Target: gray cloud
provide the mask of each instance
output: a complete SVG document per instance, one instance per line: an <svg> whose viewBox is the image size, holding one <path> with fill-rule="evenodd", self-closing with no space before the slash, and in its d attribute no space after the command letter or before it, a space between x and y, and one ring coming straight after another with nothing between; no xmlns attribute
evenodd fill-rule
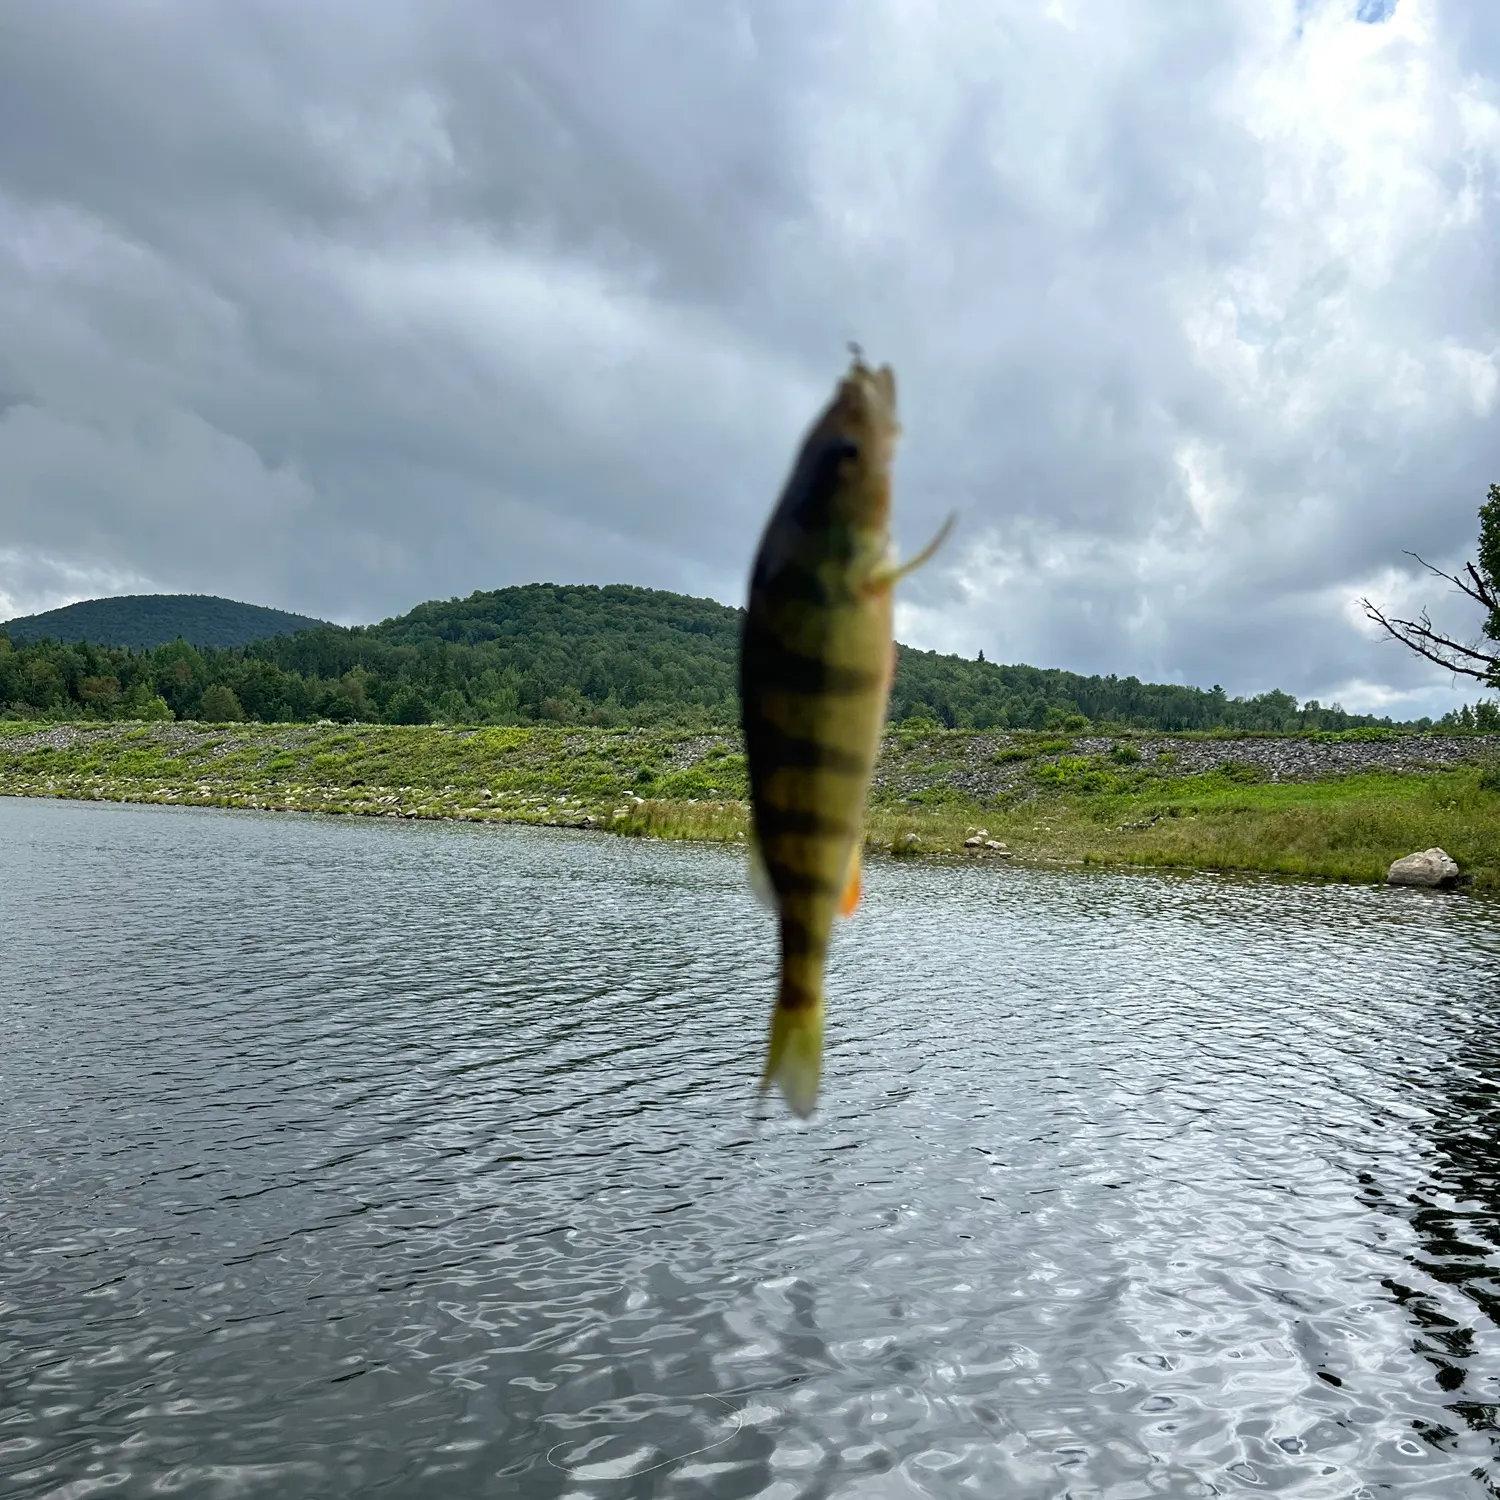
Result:
<svg viewBox="0 0 1500 1500"><path fill-rule="evenodd" d="M1500 18L1478 0L1404 0L1361 24L1353 1L1054 0L919 7L867 1L496 6L452 0L368 0L358 8L242 0L13 8L0 68L0 614L120 588L205 589L341 619L371 619L427 598L538 578L636 582L738 599L750 551L801 428L830 388L849 337L898 367L905 409L898 529L914 548L956 504L964 524L944 561L913 580L899 616L905 640L994 657L1428 711L1453 701L1452 685L1362 630L1353 598L1442 598L1401 569L1403 546L1449 561L1464 552L1496 460Z"/></svg>

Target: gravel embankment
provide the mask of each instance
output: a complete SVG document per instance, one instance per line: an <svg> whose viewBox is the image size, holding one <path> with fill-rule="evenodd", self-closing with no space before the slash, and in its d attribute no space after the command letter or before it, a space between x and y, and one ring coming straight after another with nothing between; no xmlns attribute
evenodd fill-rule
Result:
<svg viewBox="0 0 1500 1500"><path fill-rule="evenodd" d="M1064 754L1075 756L1108 756L1119 744L1128 744L1147 765L1166 755L1178 774L1204 774L1227 764L1257 767L1271 781L1306 781L1378 771L1413 773L1445 769L1494 756L1500 748L1500 735L1412 735L1388 739L1328 742L1288 737L1200 739L1164 735L1124 740L1101 736L1073 736ZM1056 759L1056 754L1021 760L996 760L1008 749L1025 747L1025 741L1003 734L954 737L950 761L933 765L930 740L906 750L897 736L889 739L875 776L876 788L904 795L938 783L949 784L981 802L1026 780L1037 760Z"/></svg>

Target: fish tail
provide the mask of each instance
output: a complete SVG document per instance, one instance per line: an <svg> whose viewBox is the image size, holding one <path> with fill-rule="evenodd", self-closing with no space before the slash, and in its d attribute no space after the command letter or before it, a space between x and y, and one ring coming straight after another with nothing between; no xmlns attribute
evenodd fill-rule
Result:
<svg viewBox="0 0 1500 1500"><path fill-rule="evenodd" d="M819 1088L824 1022L824 1010L821 995L809 1000L804 991L791 985L783 976L781 991L773 1014L767 1056L760 1088L762 1098L773 1083L777 1085L791 1110L801 1118L809 1118L815 1107Z"/></svg>

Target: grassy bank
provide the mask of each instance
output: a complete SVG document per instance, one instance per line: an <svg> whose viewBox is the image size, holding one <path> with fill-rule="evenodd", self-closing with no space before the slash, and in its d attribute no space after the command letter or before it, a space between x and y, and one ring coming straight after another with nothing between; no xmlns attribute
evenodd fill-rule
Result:
<svg viewBox="0 0 1500 1500"><path fill-rule="evenodd" d="M888 737L872 795L867 841L873 850L903 856L1241 870L1357 881L1379 881L1393 858L1435 844L1448 850L1478 889L1500 889L1500 778L1487 765L1493 745L1409 736L1229 739L1200 736L1100 739L934 731ZM746 829L745 764L733 736L672 731L273 725L0 723L0 793L414 818L457 818L604 829L626 835L739 842Z"/></svg>

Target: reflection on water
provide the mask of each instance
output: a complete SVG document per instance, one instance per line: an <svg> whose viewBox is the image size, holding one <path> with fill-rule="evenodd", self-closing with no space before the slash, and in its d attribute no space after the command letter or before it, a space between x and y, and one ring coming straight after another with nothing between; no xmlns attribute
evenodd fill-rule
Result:
<svg viewBox="0 0 1500 1500"><path fill-rule="evenodd" d="M1430 1149L1423 1181L1397 1198L1369 1173L1361 1174L1365 1203L1409 1221L1417 1239L1409 1272L1393 1271L1381 1284L1409 1315L1419 1332L1413 1346L1432 1363L1439 1389L1449 1394L1447 1416L1421 1419L1417 1424L1425 1441L1450 1450L1463 1430L1484 1434L1499 1454L1500 1350L1494 1331L1500 1323L1500 1074L1500 1040L1496 1037L1493 989L1477 1003L1448 1008L1449 1038L1440 1056L1430 1059ZM1491 1474L1492 1493L1500 1493L1500 1466Z"/></svg>
<svg viewBox="0 0 1500 1500"><path fill-rule="evenodd" d="M7 1495L822 1496L1188 1497L1245 1493L1462 1499L1500 1494L1500 1227L1497 907L1424 893L1168 878L876 866L863 910L836 942L826 1102L813 1126L747 1122L774 970L771 934L732 853L558 833L0 800L0 1491Z"/></svg>

